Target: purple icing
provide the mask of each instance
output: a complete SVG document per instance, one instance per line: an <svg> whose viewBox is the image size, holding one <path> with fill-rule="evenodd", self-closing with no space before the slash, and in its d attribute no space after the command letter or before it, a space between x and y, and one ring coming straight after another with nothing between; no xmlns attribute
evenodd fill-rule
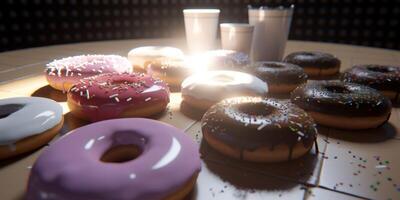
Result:
<svg viewBox="0 0 400 200"><path fill-rule="evenodd" d="M98 122L74 130L51 145L43 152L34 165L30 177L26 196L27 200L48 199L67 200L109 199L128 200L137 199L162 199L181 188L196 173L200 170L200 159L197 145L179 129L163 123L153 120L139 118L115 119ZM134 144L140 147L142 152L136 159L122 163L108 163L100 161L101 156L112 147L127 144Z"/></svg>

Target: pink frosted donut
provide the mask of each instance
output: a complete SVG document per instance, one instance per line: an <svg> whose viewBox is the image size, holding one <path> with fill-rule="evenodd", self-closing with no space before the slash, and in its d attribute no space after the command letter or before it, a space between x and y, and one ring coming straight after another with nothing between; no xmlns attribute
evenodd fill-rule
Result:
<svg viewBox="0 0 400 200"><path fill-rule="evenodd" d="M125 58L117 55L79 55L81 56L76 56L64 58L59 60L55 60L47 65L45 70L45 74L50 86L55 89L63 91L67 91L71 88L73 84L77 83L81 79L92 76L104 73L108 73L117 72L117 73L132 72L132 68L129 61Z"/></svg>
<svg viewBox="0 0 400 200"><path fill-rule="evenodd" d="M94 76L80 80L77 84L73 85L69 91L67 97L68 105L73 115L85 120L92 121L98 121L107 119L127 117L147 117L162 112L166 107L169 102L169 89L163 81L152 78L151 76L139 73L110 73Z"/></svg>
<svg viewBox="0 0 400 200"><path fill-rule="evenodd" d="M46 199L51 200L127 200L183 199L191 190L195 184L197 176L201 168L200 158L197 145L182 131L169 125L153 120L137 118L132 119L117 119L98 122L76 129L48 147L44 151L37 160L32 169L26 193L26 200Z"/></svg>

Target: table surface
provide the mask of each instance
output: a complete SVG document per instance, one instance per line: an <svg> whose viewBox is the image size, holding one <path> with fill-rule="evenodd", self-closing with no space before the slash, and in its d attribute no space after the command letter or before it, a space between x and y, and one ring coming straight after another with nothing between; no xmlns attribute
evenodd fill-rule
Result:
<svg viewBox="0 0 400 200"><path fill-rule="evenodd" d="M182 129L200 145L200 150L203 156L202 170L198 178L196 187L186 199L289 199L293 200L334 199L400 199L400 160L397 154L400 150L400 108L394 108L388 123L378 129L352 132L319 127L318 143L320 152L316 153L314 149L308 154L300 159L282 163L270 164L257 164L245 162L241 162L227 158L214 151L203 141L198 120L189 118L180 111L181 101L180 93L171 93L171 101L166 112L155 119L171 124ZM65 122L61 132L50 144L61 135L77 127L87 124L72 117L65 101L65 94L54 90L49 87L43 75L43 70L46 63L62 57L84 54L115 54L126 56L128 51L135 47L149 45L169 45L184 49L185 41L177 39L143 39L137 40L94 42L43 47L0 53L0 98L23 96L38 96L51 98L57 101L63 106L65 117ZM342 60L342 71L355 64L363 64L372 63L397 65L400 61L400 52L390 50L353 46L311 42L289 41L286 48L286 54L296 51L322 51L332 53ZM10 199L22 199L31 166L46 146L32 152L10 160L0 161L0 198L5 200Z"/></svg>

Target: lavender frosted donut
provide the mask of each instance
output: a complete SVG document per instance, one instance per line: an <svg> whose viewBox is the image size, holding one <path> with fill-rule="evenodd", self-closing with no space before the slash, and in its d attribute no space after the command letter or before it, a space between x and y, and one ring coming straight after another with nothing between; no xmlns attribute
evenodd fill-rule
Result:
<svg viewBox="0 0 400 200"><path fill-rule="evenodd" d="M47 199L67 200L72 199L77 200L98 199L130 200L139 199L180 199L190 192L196 181L197 175L200 170L200 160L197 145L181 131L173 127L154 120L139 118L109 120L95 123L76 129L47 148L34 164L29 180L26 199L30 200ZM134 161L126 158L134 157L128 153L137 152ZM124 151L123 147L129 149ZM137 150L132 150L133 146Z"/></svg>
<svg viewBox="0 0 400 200"><path fill-rule="evenodd" d="M104 73L119 73L132 72L132 68L130 62L126 58L116 55L79 55L81 56L76 56L64 58L59 60L55 60L47 65L45 71L46 78L49 83L49 85L55 89L63 91L68 91L72 86L74 84L78 82L82 79L88 77Z"/></svg>

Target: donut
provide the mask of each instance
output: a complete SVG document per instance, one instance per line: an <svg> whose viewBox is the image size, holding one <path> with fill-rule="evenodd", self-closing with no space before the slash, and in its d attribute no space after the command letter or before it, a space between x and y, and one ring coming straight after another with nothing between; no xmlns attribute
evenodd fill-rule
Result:
<svg viewBox="0 0 400 200"><path fill-rule="evenodd" d="M36 149L46 144L59 132L63 124L63 108L56 102L49 99L37 97L18 97L14 98L0 99L0 125L1 129L0 140L0 159L4 159L16 156Z"/></svg>
<svg viewBox="0 0 400 200"><path fill-rule="evenodd" d="M211 50L204 53L201 57L202 57L202 61L205 66L210 70L234 70L236 69L247 65L250 64L250 59L248 55L246 53L234 51L235 50L229 50L220 49L216 50Z"/></svg>
<svg viewBox="0 0 400 200"><path fill-rule="evenodd" d="M172 47L164 46L145 46L136 48L130 50L128 54L128 58L131 63L135 72L146 72L146 69L149 64L156 62L166 61L173 60L183 60L184 58L184 54L180 49Z"/></svg>
<svg viewBox="0 0 400 200"><path fill-rule="evenodd" d="M200 158L197 145L182 131L174 127L154 120L138 118L133 118L108 120L91 124L74 130L51 145L42 153L34 164L29 178L26 196L26 200L48 199L67 200L71 199L78 200L85 200L89 199L104 200L112 199L117 200L166 199L183 199L192 189L196 183L196 179L201 168Z"/></svg>
<svg viewBox="0 0 400 200"><path fill-rule="evenodd" d="M206 110L214 104L226 98L238 96L266 96L268 91L268 87L266 83L254 76L246 73L235 71L220 70L218 71L210 71L203 73L198 73L188 77L182 82L181 91L183 102L187 103L190 106L200 110Z"/></svg>
<svg viewBox="0 0 400 200"><path fill-rule="evenodd" d="M56 90L67 91L71 88L73 84L77 83L81 79L92 76L104 73L111 73L115 72L117 73L132 72L132 67L127 59L117 55L79 55L81 56L76 56L55 60L47 65L45 71L46 78L50 86Z"/></svg>
<svg viewBox="0 0 400 200"><path fill-rule="evenodd" d="M383 124L389 119L391 111L391 102L376 90L366 86L352 83L346 83L338 81L311 81L295 89L291 95L291 101L308 112L313 118L319 124L335 128L352 130L361 129L375 128Z"/></svg>
<svg viewBox="0 0 400 200"><path fill-rule="evenodd" d="M178 60L172 61L165 61L152 63L147 66L147 74L160 79L167 83L171 87L178 87L180 88L182 81L187 77L191 75L194 71L193 67L189 67L186 62L181 60L176 61Z"/></svg>
<svg viewBox="0 0 400 200"><path fill-rule="evenodd" d="M341 61L333 55L327 53L319 52L295 52L288 55L284 58L284 62L285 62L297 65L303 68L305 72L310 78L317 79L325 78L333 76L338 74L340 69Z"/></svg>
<svg viewBox="0 0 400 200"><path fill-rule="evenodd" d="M257 62L252 64L245 68L245 71L256 76L268 84L269 93L276 94L288 94L298 86L306 82L307 80L307 75L301 67L289 63L279 62Z"/></svg>
<svg viewBox="0 0 400 200"><path fill-rule="evenodd" d="M147 117L164 111L169 101L169 90L165 83L148 75L137 73L125 73L121 74L111 73L94 76L84 79L72 86L67 95L67 102L72 114L77 117L89 121L97 121L114 118L135 117Z"/></svg>
<svg viewBox="0 0 400 200"><path fill-rule="evenodd" d="M349 82L356 83L368 86L378 90L385 96L392 100L393 102L397 102L400 100L399 96L400 90L400 67L393 66L370 64L365 65L357 65L346 71L342 77L343 82Z"/></svg>
<svg viewBox="0 0 400 200"><path fill-rule="evenodd" d="M225 155L237 159L256 162L279 162L299 158L308 152L316 139L317 132L315 124L312 118L303 110L294 104L287 100L280 100L271 98L253 97L235 97L221 101L210 108L204 115L201 121L203 138L212 148Z"/></svg>

